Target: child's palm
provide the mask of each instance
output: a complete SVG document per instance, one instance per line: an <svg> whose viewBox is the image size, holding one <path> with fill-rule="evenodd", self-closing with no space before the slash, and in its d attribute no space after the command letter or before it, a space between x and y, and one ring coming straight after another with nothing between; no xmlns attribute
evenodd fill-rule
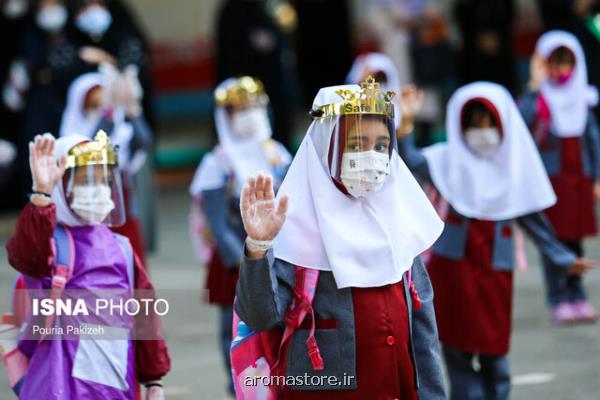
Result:
<svg viewBox="0 0 600 400"><path fill-rule="evenodd" d="M257 178L250 178L247 184L242 191L241 202L241 213L245 229L249 237L256 240L273 240L280 230L285 220L287 208L287 197L283 195L277 207L272 186L272 177L259 175Z"/></svg>
<svg viewBox="0 0 600 400"><path fill-rule="evenodd" d="M49 133L42 136L39 135L35 137L34 141L29 143L30 157L30 166L32 174L34 190L50 194L53 190L59 180L63 176L66 165L66 158L62 157L57 164L55 156L55 139Z"/></svg>

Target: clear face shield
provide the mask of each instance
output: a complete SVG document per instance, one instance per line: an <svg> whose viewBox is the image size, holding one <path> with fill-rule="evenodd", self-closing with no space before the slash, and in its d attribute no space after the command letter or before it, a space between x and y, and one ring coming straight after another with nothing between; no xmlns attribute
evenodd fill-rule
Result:
<svg viewBox="0 0 600 400"><path fill-rule="evenodd" d="M371 88L374 99L365 96L361 99L343 103L326 118L327 108L323 109L323 117L316 122L320 124L319 132L330 132L330 136L322 137L319 147L327 150L327 154L322 154L322 159L326 160L327 167L333 180L338 187L354 197L358 198L367 196L371 193L381 189L390 173L390 162L393 150L397 147L394 131L394 107L386 96L382 96ZM318 143L319 139L313 137L313 142ZM379 88L378 84L371 82L373 86Z"/></svg>
<svg viewBox="0 0 600 400"><path fill-rule="evenodd" d="M271 136L271 125L268 113L267 103L255 100L250 100L238 105L228 107L227 109L233 131L241 138L248 139L256 139L263 140Z"/></svg>
<svg viewBox="0 0 600 400"><path fill-rule="evenodd" d="M271 136L271 124L268 113L269 99L264 90L263 84L257 79L247 76L234 79L228 80L224 86L218 88L215 92L215 102L218 106L225 107L233 131L239 138L264 140Z"/></svg>
<svg viewBox="0 0 600 400"><path fill-rule="evenodd" d="M102 130L92 142L85 142L74 147L69 152L67 162L68 167L63 177L63 190L66 201L70 209L80 220L89 225L102 224L112 227L123 225L126 219L121 178L117 162L115 150L110 146L106 135Z"/></svg>

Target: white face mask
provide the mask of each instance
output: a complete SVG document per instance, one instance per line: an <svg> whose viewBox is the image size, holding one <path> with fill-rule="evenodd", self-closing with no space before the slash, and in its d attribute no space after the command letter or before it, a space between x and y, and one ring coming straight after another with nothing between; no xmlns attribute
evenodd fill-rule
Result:
<svg viewBox="0 0 600 400"><path fill-rule="evenodd" d="M44 8L37 14L36 18L36 22L39 27L44 30L52 33L60 31L64 26L66 22L68 17L68 13L66 7L63 5L56 4Z"/></svg>
<svg viewBox="0 0 600 400"><path fill-rule="evenodd" d="M236 112L231 119L232 128L236 134L243 138L266 139L271 136L271 126L266 109L259 107L255 107L244 111Z"/></svg>
<svg viewBox="0 0 600 400"><path fill-rule="evenodd" d="M497 149L501 141L501 137L498 128L494 127L490 127L488 128L470 128L465 131L465 140L470 149L478 155L480 156L484 156L488 155L496 149Z"/></svg>
<svg viewBox="0 0 600 400"><path fill-rule="evenodd" d="M353 197L364 197L371 193L381 189L390 172L390 162L388 154L372 150L363 152L344 153L342 158L340 179L348 191Z"/></svg>
<svg viewBox="0 0 600 400"><path fill-rule="evenodd" d="M17 19L25 15L27 11L29 6L27 0L7 0L4 4L3 11L4 15L10 19Z"/></svg>
<svg viewBox="0 0 600 400"><path fill-rule="evenodd" d="M76 26L82 31L90 35L97 36L102 36L109 28L112 22L112 17L109 11L100 5L95 4L90 6L84 11L76 17Z"/></svg>
<svg viewBox="0 0 600 400"><path fill-rule="evenodd" d="M104 184L94 185L75 186L73 189L73 199L70 206L74 213L91 224L99 224L103 222L115 207L114 203L111 196L111 191L110 187Z"/></svg>

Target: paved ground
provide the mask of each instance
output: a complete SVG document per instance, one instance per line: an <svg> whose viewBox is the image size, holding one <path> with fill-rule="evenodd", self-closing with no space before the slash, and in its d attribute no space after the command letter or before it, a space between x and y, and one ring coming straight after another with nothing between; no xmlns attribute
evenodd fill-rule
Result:
<svg viewBox="0 0 600 400"><path fill-rule="evenodd" d="M159 200L161 229L158 253L150 258L151 272L159 293L172 300L172 311L164 323L173 361L173 370L166 380L168 399L195 400L199 399L216 400L224 399L224 377L216 337L216 311L201 303L201 293L204 271L195 261L187 234L188 197L184 189L174 189L161 192ZM516 274L516 287L512 363L514 377L513 400L595 400L600 399L600 325L569 328L557 328L549 324L543 301L543 293L537 255L528 244L530 267L528 272ZM0 309L5 310L13 273L7 265L5 251L0 251ZM600 271L594 271L586 281L596 306L600 309ZM0 240L3 246L14 224L14 216L5 216L0 221ZM600 240L590 240L586 246L591 256L600 259ZM3 372L0 376L0 399L12 398Z"/></svg>

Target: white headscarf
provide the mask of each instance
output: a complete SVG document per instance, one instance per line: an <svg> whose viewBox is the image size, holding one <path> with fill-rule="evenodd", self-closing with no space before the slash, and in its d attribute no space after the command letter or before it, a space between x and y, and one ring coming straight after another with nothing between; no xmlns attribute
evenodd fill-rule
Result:
<svg viewBox="0 0 600 400"><path fill-rule="evenodd" d="M546 59L550 56L553 51L560 47L565 47L574 53L575 65L572 75L568 81L561 85L557 85L547 80L542 83L540 90L550 109L552 120L552 133L559 137L575 137L580 136L585 132L588 116L589 108L595 106L598 102L598 92L596 88L588 84L588 77L585 56L582 48L576 37L570 33L558 30L548 32L541 36L536 45L536 51Z"/></svg>
<svg viewBox="0 0 600 400"><path fill-rule="evenodd" d="M97 132L95 130L99 123L98 119L90 118L85 112L85 99L90 90L98 86L106 88L109 82L108 77L104 74L96 72L84 74L75 79L70 86L67 97L67 104L63 113L60 130L60 136L62 137L75 134L84 136L91 140ZM133 128L130 123L125 120L125 111L120 107L113 110L113 118L114 128L110 135L111 145L119 147L118 155L120 168L133 173L137 171L143 164L145 160L146 152L139 152L134 157L130 157L129 150L129 145L134 135Z"/></svg>
<svg viewBox="0 0 600 400"><path fill-rule="evenodd" d="M57 221L62 224L66 225L70 227L75 227L87 225L82 219L77 217L71 210L66 199L63 186L63 180L60 178L51 195L52 201L55 203L57 211ZM57 161L77 144L89 141L87 137L80 135L71 135L59 138L56 142L55 149L55 157Z"/></svg>
<svg viewBox="0 0 600 400"><path fill-rule="evenodd" d="M232 173L234 177L234 191L239 195L243 186L249 177L253 176L260 172L271 173L273 169L271 161L265 151L264 142L271 138L271 131L262 132L260 137L244 138L236 134L231 125L231 120L224 106L216 106L214 115L216 128L219 141L219 146L210 153L206 155L197 171L190 187L190 193L194 196L198 196L203 190L212 190L223 186L223 174ZM282 164L289 164L292 155L279 143L274 143L277 152L281 159ZM236 78L229 78L220 84L215 90L228 86Z"/></svg>
<svg viewBox="0 0 600 400"><path fill-rule="evenodd" d="M458 212L466 217L493 221L509 219L546 209L556 203L556 198L536 147L529 131L508 91L498 84L486 82L476 82L462 87L455 92L448 103L446 120L447 142L433 145L424 150L432 180L435 186L448 202ZM476 98L483 98L491 102L498 112L501 121L503 138L500 145L492 154L480 157L470 150L464 140L461 124L461 114L465 103Z"/></svg>
<svg viewBox="0 0 600 400"><path fill-rule="evenodd" d="M274 247L275 257L296 265L321 270L332 271L338 288L351 287L375 287L399 282L404 272L410 268L415 257L432 245L442 232L443 224L418 184L396 152L392 152L391 172L382 189L365 198L355 199L344 194L334 185L327 164L330 140L336 120L326 119L312 122L278 193L288 193L290 198L286 221L276 239ZM340 101L336 91L342 89L359 90L358 85L345 85L320 89L312 108Z"/></svg>
<svg viewBox="0 0 600 400"><path fill-rule="evenodd" d="M398 103L400 97L401 87L401 79L397 68L392 59L384 53L367 53L357 56L346 78L346 84L358 84L369 74L380 71L386 75L388 84L382 85L382 89L386 91L392 91L396 93L394 100L396 105L395 110L395 124L397 129L400 125L401 119L401 115Z"/></svg>

